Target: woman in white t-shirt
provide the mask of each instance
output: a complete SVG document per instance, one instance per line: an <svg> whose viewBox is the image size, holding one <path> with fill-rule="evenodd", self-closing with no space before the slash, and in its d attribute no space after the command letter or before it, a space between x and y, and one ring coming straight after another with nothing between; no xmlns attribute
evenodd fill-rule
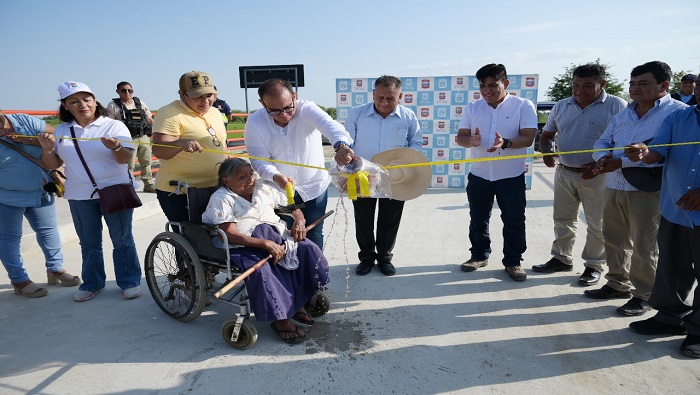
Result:
<svg viewBox="0 0 700 395"><path fill-rule="evenodd" d="M56 168L66 163L65 197L68 201L74 225L81 244L83 283L74 295L74 299L79 302L90 300L104 289L106 281L102 240L102 217L106 222L114 249L112 255L117 285L123 290L122 295L126 300L141 296L141 268L132 232L133 208L110 214L102 214L99 197L76 150L78 146L98 187L102 188L112 185L133 182L127 166L132 155L133 147L131 135L123 123L106 117L106 109L98 102L88 86L79 82L67 81L58 87L61 102L59 116L63 123L58 126L53 135L45 133L38 137L42 147L42 162L49 168Z"/></svg>

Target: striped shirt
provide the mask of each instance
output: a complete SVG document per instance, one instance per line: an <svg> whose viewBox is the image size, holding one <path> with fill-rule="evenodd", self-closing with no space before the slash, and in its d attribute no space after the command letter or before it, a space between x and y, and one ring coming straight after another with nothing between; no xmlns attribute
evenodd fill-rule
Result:
<svg viewBox="0 0 700 395"><path fill-rule="evenodd" d="M687 107L684 103L673 99L668 94L655 101L654 106L640 118L635 111L638 102L633 101L623 110L614 117L603 134L594 145L594 149L615 148L621 148L631 144L646 141L655 137L663 121L669 114ZM606 179L606 187L617 190L626 191L638 191L624 177L620 168L609 174ZM622 158L622 167L652 167L660 165L647 165L640 162L634 163L626 157L623 149L611 150L613 158ZM592 158L597 161L605 156L608 152L594 152Z"/></svg>

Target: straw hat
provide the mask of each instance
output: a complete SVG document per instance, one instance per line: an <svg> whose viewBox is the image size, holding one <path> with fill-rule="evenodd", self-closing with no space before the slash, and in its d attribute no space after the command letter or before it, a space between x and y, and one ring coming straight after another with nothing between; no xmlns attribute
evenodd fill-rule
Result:
<svg viewBox="0 0 700 395"><path fill-rule="evenodd" d="M424 193L430 185L432 174L430 166L417 166L415 167L409 167L393 169L387 169L391 180L391 194L392 199L404 201L415 199ZM428 159L423 154L416 150L409 148L396 148L385 151L379 153L372 158L372 162L376 163L382 166L389 166L406 164L427 163Z"/></svg>

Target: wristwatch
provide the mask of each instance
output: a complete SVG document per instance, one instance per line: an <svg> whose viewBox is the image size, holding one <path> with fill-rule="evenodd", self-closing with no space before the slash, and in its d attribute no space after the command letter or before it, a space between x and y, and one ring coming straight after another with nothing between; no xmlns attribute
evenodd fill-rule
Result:
<svg viewBox="0 0 700 395"><path fill-rule="evenodd" d="M337 141L333 146L334 151L337 152L341 147L342 146L349 146L348 143L347 143L343 141Z"/></svg>
<svg viewBox="0 0 700 395"><path fill-rule="evenodd" d="M511 140L507 138L503 138L503 145L502 143L501 149L506 149L511 147L512 146L512 142Z"/></svg>
<svg viewBox="0 0 700 395"><path fill-rule="evenodd" d="M115 152L117 152L121 150L122 149L122 145L120 144L116 147L110 149L113 150Z"/></svg>

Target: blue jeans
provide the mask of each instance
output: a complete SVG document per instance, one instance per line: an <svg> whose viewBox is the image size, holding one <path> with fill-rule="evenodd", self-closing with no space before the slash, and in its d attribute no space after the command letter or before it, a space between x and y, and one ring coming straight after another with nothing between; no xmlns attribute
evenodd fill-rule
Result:
<svg viewBox="0 0 700 395"><path fill-rule="evenodd" d="M305 207L301 211L303 212L307 225L324 215L326 211L328 194L326 189L321 195L314 199L307 201L303 201L299 194L295 191L295 204L304 203ZM322 251L323 247L323 221L307 233L307 238L314 242ZM287 223L288 227L292 226L294 222L293 218L285 215L281 218Z"/></svg>
<svg viewBox="0 0 700 395"><path fill-rule="evenodd" d="M82 257L82 275L83 283L79 290L95 291L104 288L106 280L102 242L102 217L104 217L113 246L113 251L112 255L117 285L122 289L131 288L140 285L142 271L133 236L132 230L133 208L116 213L103 215L100 208L100 203L98 199L92 200L68 200L75 228L80 241Z"/></svg>
<svg viewBox="0 0 700 395"><path fill-rule="evenodd" d="M481 178L470 173L468 177L468 183L466 188L470 210L469 238L471 243L471 258L477 260L487 260L491 252L489 224L495 197L501 212L501 217L503 224L504 255L503 262L504 266L517 266L521 264L522 256L526 249L525 218L525 207L526 207L524 174L515 177L492 181Z"/></svg>
<svg viewBox="0 0 700 395"><path fill-rule="evenodd" d="M29 276L23 266L23 260L20 254L20 243L22 236L22 227L23 217L26 217L31 227L35 231L37 241L45 256L45 264L48 271L59 272L63 270L63 257L61 249L61 243L57 226L56 209L54 204L55 199L42 201L47 204L42 207L16 207L0 204L0 217L2 221L0 228L0 259L5 268L12 283L19 283L29 280Z"/></svg>

